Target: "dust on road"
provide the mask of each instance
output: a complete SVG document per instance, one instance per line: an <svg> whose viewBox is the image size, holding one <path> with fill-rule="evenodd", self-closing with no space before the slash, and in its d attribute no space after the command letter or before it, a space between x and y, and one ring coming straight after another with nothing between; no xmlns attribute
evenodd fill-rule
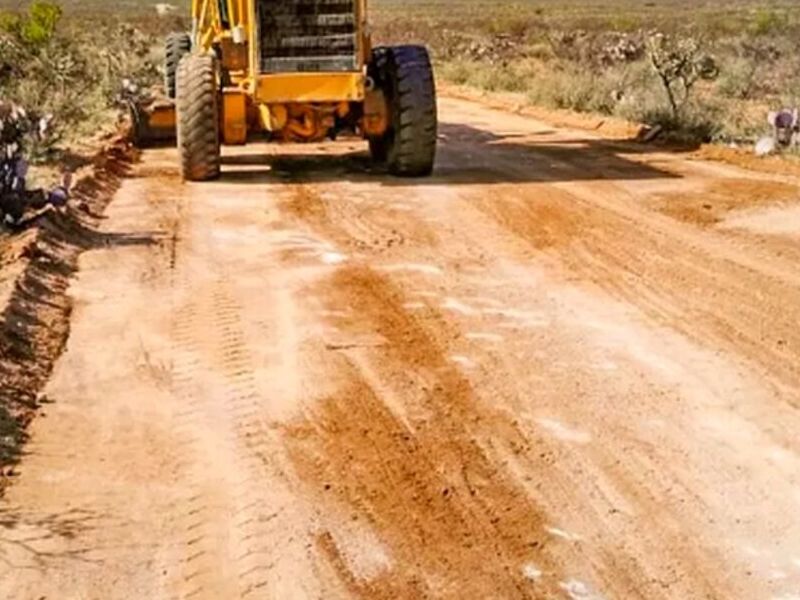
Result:
<svg viewBox="0 0 800 600"><path fill-rule="evenodd" d="M464 100L444 99L440 161L433 179L403 182L371 171L361 145L257 146L230 152L219 183L180 185L173 150L147 151L117 195L104 228L113 242L85 253L71 291L74 303L70 340L45 393L55 403L34 423L19 477L0 504L0 597L15 598L790 598L800 590L799 443L800 272L796 232L749 227L761 212L795 214L800 182L791 176L759 174L552 126Z"/></svg>

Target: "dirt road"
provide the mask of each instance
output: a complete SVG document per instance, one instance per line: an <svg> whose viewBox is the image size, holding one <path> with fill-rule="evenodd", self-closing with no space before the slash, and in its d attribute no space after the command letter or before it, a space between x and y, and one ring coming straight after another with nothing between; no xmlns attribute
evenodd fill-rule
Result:
<svg viewBox="0 0 800 600"><path fill-rule="evenodd" d="M33 426L20 473L0 504L0 599L454 598L641 598L800 599L800 246L797 221L798 181L688 159L685 155L614 143L460 100L442 99L441 154L435 178L401 182L373 172L357 143L302 147L257 146L229 153L221 182L182 186L172 150L147 151L118 192L103 227L107 244L84 254L71 293L75 303L70 340L45 393L51 402Z"/></svg>

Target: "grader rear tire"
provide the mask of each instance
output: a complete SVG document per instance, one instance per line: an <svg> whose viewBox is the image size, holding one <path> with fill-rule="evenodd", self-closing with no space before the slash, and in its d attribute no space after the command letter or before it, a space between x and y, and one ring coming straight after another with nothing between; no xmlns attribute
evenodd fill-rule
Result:
<svg viewBox="0 0 800 600"><path fill-rule="evenodd" d="M175 32L168 35L165 47L165 79L164 83L167 96L173 100L176 96L176 78L178 66L181 59L191 51L191 39L188 33L182 32Z"/></svg>
<svg viewBox="0 0 800 600"><path fill-rule="evenodd" d="M216 59L210 55L200 55L192 54L184 57L180 62L177 73L177 134L182 176L186 181L203 181L219 177L221 158L219 126L219 112Z"/></svg>
<svg viewBox="0 0 800 600"><path fill-rule="evenodd" d="M436 94L433 71L426 47L409 45L393 47L388 54L387 68L389 98L391 103L392 123L386 137L387 163L391 174L408 177L420 177L430 175L433 169L436 152L438 122Z"/></svg>

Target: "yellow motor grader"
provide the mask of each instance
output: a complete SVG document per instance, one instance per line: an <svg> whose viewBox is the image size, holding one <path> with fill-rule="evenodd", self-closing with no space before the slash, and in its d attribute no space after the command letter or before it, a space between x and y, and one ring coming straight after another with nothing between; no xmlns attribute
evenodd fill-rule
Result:
<svg viewBox="0 0 800 600"><path fill-rule="evenodd" d="M192 32L171 34L166 41L165 88L175 105L149 115L150 124L169 124L173 110L183 178L192 181L215 179L220 173L220 145L240 145L259 134L275 141L313 142L336 138L339 133L354 133L368 141L372 159L386 165L390 173L401 176L425 176L432 172L436 150L437 130L436 91L428 50L420 46L373 47L368 33L366 0L191 0Z"/></svg>

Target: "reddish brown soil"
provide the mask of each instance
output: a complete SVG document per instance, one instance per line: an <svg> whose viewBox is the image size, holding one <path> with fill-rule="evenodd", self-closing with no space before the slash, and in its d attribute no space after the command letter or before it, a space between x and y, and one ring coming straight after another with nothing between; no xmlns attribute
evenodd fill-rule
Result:
<svg viewBox="0 0 800 600"><path fill-rule="evenodd" d="M22 232L0 234L0 306L4 307L0 316L0 491L15 474L14 466L19 460L28 425L36 412L48 399L39 393L49 378L55 361L63 350L69 333L71 303L66 294L68 284L77 267L79 254L103 238L95 229L99 222L95 215L100 213L113 196L132 159L131 151L124 142L116 142L97 153L90 168L84 170L73 191L73 207L64 212L51 211L42 215Z"/></svg>
<svg viewBox="0 0 800 600"><path fill-rule="evenodd" d="M44 389L47 418L33 421L25 455L0 507L0 598L172 599L295 598L697 598L790 598L800 587L800 522L796 517L800 482L800 251L796 237L747 227L740 213L796 209L798 181L791 173L776 176L550 123L465 100L446 98L441 101L441 148L433 178L395 180L371 166L360 142L228 149L220 182L181 184L173 149L148 150L122 183L102 225L70 215L89 232L47 247L48 258L67 251L71 286L54 304L58 316L71 309L69 340Z"/></svg>

